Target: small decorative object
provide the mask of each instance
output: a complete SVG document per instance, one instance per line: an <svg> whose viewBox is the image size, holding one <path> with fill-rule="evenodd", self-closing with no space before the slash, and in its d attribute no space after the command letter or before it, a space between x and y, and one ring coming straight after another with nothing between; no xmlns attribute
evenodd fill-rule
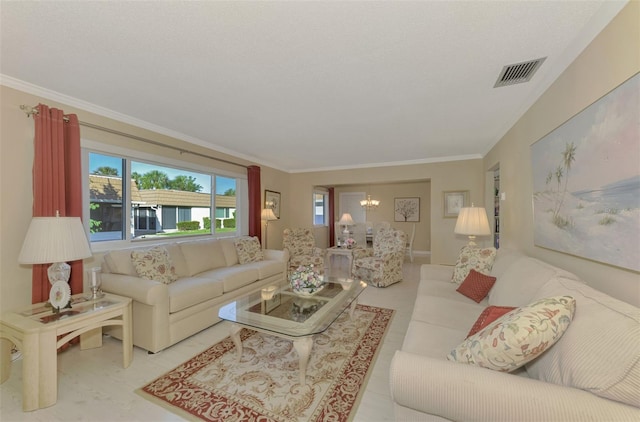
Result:
<svg viewBox="0 0 640 422"><path fill-rule="evenodd" d="M356 243L355 239L351 238L347 238L345 241L345 244L348 249L349 249L353 248L356 244Z"/></svg>
<svg viewBox="0 0 640 422"><path fill-rule="evenodd" d="M316 272L313 265L302 265L290 274L289 280L293 292L301 296L313 296L325 287L323 277Z"/></svg>
<svg viewBox="0 0 640 422"><path fill-rule="evenodd" d="M71 289L67 282L61 280L55 282L50 290L49 301L52 307L54 313L59 313L61 308L65 308L70 307Z"/></svg>
<svg viewBox="0 0 640 422"><path fill-rule="evenodd" d="M85 297L89 300L93 300L98 299L104 296L104 294L101 289L101 267L94 267L86 271L87 273L89 282L89 286L91 290L89 294Z"/></svg>

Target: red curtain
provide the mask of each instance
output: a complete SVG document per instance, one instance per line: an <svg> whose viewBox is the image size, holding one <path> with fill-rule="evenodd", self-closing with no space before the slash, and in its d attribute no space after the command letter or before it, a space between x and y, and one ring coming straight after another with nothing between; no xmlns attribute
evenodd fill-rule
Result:
<svg viewBox="0 0 640 422"><path fill-rule="evenodd" d="M261 202L261 191L260 168L261 167L252 165L247 168L248 181L249 213L249 236L257 236L261 241L261 211L262 207Z"/></svg>
<svg viewBox="0 0 640 422"><path fill-rule="evenodd" d="M33 175L33 217L55 216L57 211L63 216L82 217L81 159L79 123L76 115L67 115L68 122L64 121L64 113L60 110L40 104L37 108L39 113L34 114L35 126ZM32 286L32 304L48 300L50 288L47 273L47 269L50 264L33 265ZM82 260L70 262L71 267L71 277L69 282L73 294L82 292L83 284L83 265Z"/></svg>
<svg viewBox="0 0 640 422"><path fill-rule="evenodd" d="M328 220L329 228L329 246L335 246L335 214L334 210L335 206L335 198L334 187L330 187L328 190L328 208L329 222Z"/></svg>

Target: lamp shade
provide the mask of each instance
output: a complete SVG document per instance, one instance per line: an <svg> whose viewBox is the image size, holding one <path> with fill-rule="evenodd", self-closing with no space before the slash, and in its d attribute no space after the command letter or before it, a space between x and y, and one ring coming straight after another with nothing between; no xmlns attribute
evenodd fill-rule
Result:
<svg viewBox="0 0 640 422"><path fill-rule="evenodd" d="M461 208L455 227L454 233L462 235L475 236L490 235L491 233L487 215L485 209L481 207L472 207Z"/></svg>
<svg viewBox="0 0 640 422"><path fill-rule="evenodd" d="M271 208L265 208L267 209L263 209L261 213L261 220L264 221L268 221L277 220L277 218Z"/></svg>
<svg viewBox="0 0 640 422"><path fill-rule="evenodd" d="M18 260L21 264L38 264L55 263L78 260L92 256L92 254L80 217L56 217L34 217L30 224Z"/></svg>
<svg viewBox="0 0 640 422"><path fill-rule="evenodd" d="M344 225L353 225L354 223L354 221L351 216L350 213L344 213L341 217L339 221L339 224Z"/></svg>

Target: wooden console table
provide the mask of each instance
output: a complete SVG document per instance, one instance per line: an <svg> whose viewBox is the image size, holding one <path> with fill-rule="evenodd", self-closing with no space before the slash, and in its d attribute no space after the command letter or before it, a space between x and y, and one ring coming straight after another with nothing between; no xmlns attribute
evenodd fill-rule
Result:
<svg viewBox="0 0 640 422"><path fill-rule="evenodd" d="M11 349L13 343L23 353L22 373L23 377L23 411L30 411L54 405L57 400L57 349L75 337L80 336L80 346L82 350L102 346L102 327L111 325L122 326L123 334L123 365L126 369L131 363L133 354L132 331L132 299L111 294L107 294L98 300L84 300L81 294L72 297L72 308L63 310L58 314L53 314L50 308L45 307L45 303L36 304L20 310L2 313L0 320L0 341L1 345L0 382L6 381L10 375Z"/></svg>

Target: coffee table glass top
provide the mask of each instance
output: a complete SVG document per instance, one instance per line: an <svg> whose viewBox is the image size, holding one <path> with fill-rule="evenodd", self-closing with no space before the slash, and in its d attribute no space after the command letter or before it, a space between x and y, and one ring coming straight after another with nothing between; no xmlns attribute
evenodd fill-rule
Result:
<svg viewBox="0 0 640 422"><path fill-rule="evenodd" d="M219 312L219 317L225 320L262 330L272 331L279 334L294 337L311 335L320 333L327 329L344 310L355 304L358 297L367 286L366 282L350 279L329 277L325 277L325 283L323 288L311 297L301 296L292 291L288 285L283 287L272 286L241 296L236 300L222 307Z"/></svg>

